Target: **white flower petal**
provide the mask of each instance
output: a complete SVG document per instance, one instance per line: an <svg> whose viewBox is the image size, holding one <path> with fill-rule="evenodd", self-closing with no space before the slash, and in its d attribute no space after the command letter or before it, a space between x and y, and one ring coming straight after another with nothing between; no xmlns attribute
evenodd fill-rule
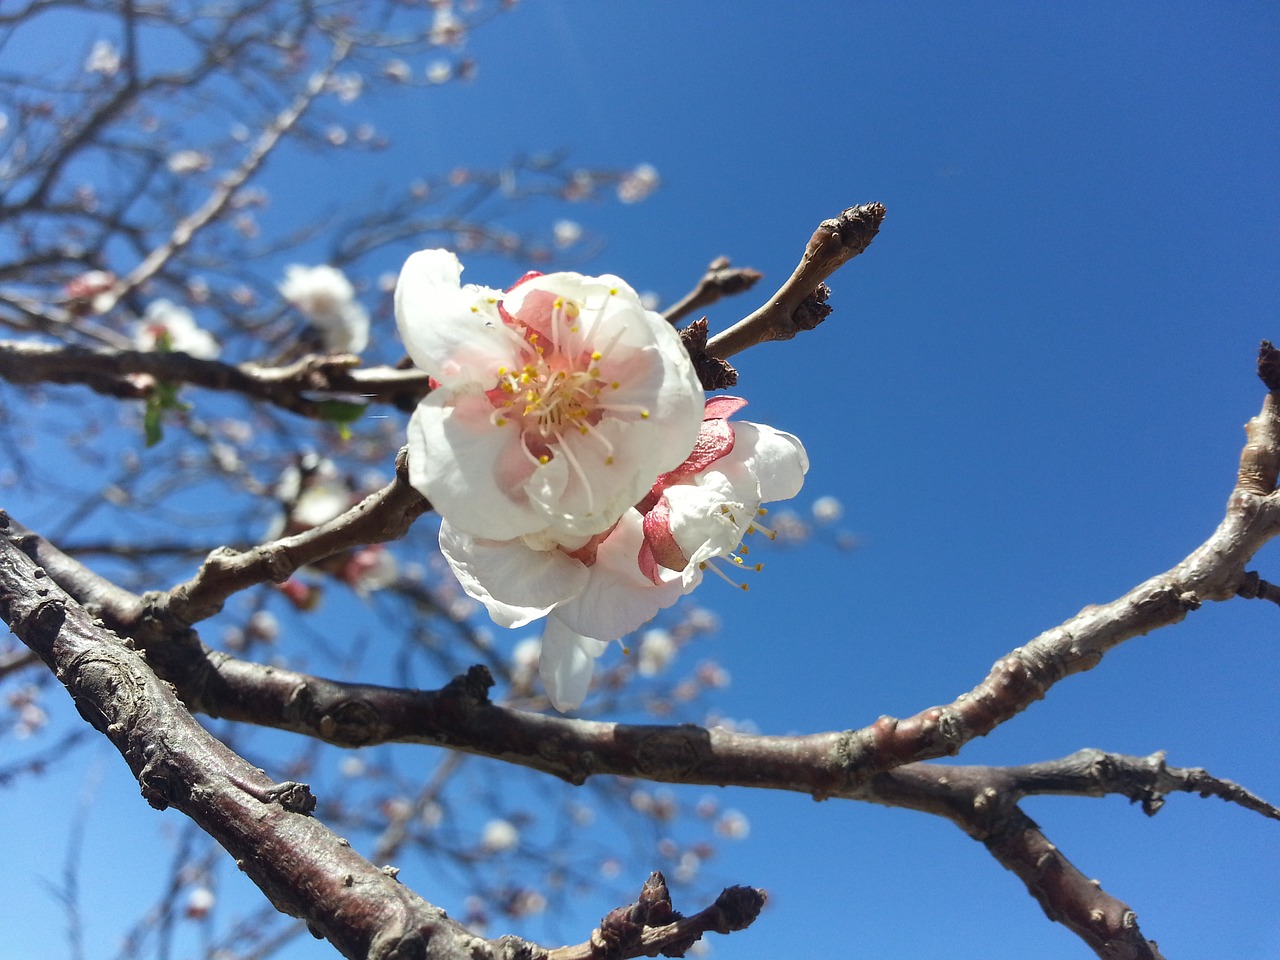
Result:
<svg viewBox="0 0 1280 960"><path fill-rule="evenodd" d="M646 623L660 610L671 605L686 591L680 579L656 586L639 569L637 558L643 534L639 513L631 509L599 547L595 564L588 568L590 576L581 592L557 608L554 615L575 631L607 641L619 639Z"/></svg>
<svg viewBox="0 0 1280 960"><path fill-rule="evenodd" d="M398 329L406 350L417 366L447 386L464 386L472 381L488 388L495 384L498 368L519 366L516 338L503 324L495 304L504 297L501 292L473 286L461 287L460 280L462 265L454 254L444 250L423 250L411 255L402 268L395 292L395 311Z"/></svg>
<svg viewBox="0 0 1280 960"><path fill-rule="evenodd" d="M519 627L545 615L556 606L582 590L588 578L588 570L584 565L558 550L534 550L520 540L495 541L473 538L444 521L440 530L440 548L463 589L472 597L485 605L494 621L503 627Z"/></svg>
<svg viewBox="0 0 1280 960"><path fill-rule="evenodd" d="M542 641L539 673L553 706L561 713L576 709L584 701L589 688L595 661L607 647L606 643L582 635L572 630L553 615L548 618Z"/></svg>
<svg viewBox="0 0 1280 960"><path fill-rule="evenodd" d="M410 483L430 500L437 511L456 526L476 536L500 540L514 538L546 527L542 514L512 497L522 489L531 466L520 451L520 440L514 430L493 429L488 419L493 410L481 394L460 395L451 399L433 392L416 408L408 427Z"/></svg>

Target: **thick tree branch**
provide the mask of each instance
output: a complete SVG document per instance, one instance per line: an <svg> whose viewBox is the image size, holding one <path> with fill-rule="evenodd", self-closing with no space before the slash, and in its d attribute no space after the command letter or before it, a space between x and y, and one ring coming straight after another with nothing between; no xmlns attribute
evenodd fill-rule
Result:
<svg viewBox="0 0 1280 960"><path fill-rule="evenodd" d="M0 512L0 615L61 680L82 716L120 751L141 785L143 797L158 810L171 806L186 814L227 850L279 911L305 920L311 932L330 941L344 956L366 960L539 960L549 955L545 949L511 936L492 941L481 939L397 881L395 868L377 868L310 815L316 801L305 784L273 781L205 731L188 712L171 686L154 675L143 656L81 607L13 542L7 516ZM744 888L730 888L710 907L686 921L651 892L652 878L641 901L601 925L606 938L553 953L560 958L609 958L615 960L686 948L708 931L728 932L746 927L757 915L764 895Z"/></svg>

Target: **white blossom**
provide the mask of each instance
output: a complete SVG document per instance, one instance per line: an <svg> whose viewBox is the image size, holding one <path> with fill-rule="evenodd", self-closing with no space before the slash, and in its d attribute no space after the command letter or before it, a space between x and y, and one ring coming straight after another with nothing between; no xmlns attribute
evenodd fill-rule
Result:
<svg viewBox="0 0 1280 960"><path fill-rule="evenodd" d="M461 265L451 252L437 250L414 253L402 270L395 297L397 324L409 355L437 384L419 405L409 425L410 478L452 529L474 536L502 540L521 537L534 551L575 540L579 546L608 528L651 487L657 476L682 462L698 433L704 404L702 388L678 334L665 319L642 308L634 291L616 276L588 277L575 273L528 275L506 292L460 284Z"/></svg>
<svg viewBox="0 0 1280 960"><path fill-rule="evenodd" d="M156 350L163 339L170 351L184 353L199 359L216 359L220 352L220 346L215 338L206 330L200 328L189 310L166 299L160 299L150 302L142 320L136 325L133 338L137 349L147 351Z"/></svg>
<svg viewBox="0 0 1280 960"><path fill-rule="evenodd" d="M287 267L285 278L278 288L285 299L296 307L321 334L327 349L336 353L360 353L368 346L369 318L366 310L355 298L354 287L341 271L327 265L309 267L295 264Z"/></svg>
<svg viewBox="0 0 1280 960"><path fill-rule="evenodd" d="M121 65L121 57L119 51L111 41L105 40L98 40L94 44L84 64L84 71L90 73L97 73L105 77L114 77L118 72Z"/></svg>
<svg viewBox="0 0 1280 960"><path fill-rule="evenodd" d="M492 819L483 828L480 847L486 852L493 853L514 849L519 844L519 832L516 826L504 819Z"/></svg>

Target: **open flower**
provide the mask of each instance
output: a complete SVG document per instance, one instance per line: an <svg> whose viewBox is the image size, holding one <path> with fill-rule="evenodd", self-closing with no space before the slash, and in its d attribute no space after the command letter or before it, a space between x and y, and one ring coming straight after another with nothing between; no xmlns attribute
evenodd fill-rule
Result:
<svg viewBox="0 0 1280 960"><path fill-rule="evenodd" d="M397 324L411 359L433 378L433 389L414 412L409 427L410 478L452 528L476 538L503 540L525 537L539 552L605 532L648 491L658 476L680 464L694 444L705 407L702 388L678 334L664 318L643 308L634 290L614 276L590 277L575 273L528 274L507 292L460 284L461 264L448 250L428 250L412 254L401 272L395 295Z"/></svg>
<svg viewBox="0 0 1280 960"><path fill-rule="evenodd" d="M199 359L216 359L220 352L220 346L215 338L207 331L199 327L190 311L166 299L158 299L149 304L143 318L135 329L133 340L139 350L150 351L162 348L174 352L182 352Z"/></svg>
<svg viewBox="0 0 1280 960"><path fill-rule="evenodd" d="M440 533L440 548L465 591L485 605L492 619L501 626L518 627L547 616L539 671L554 706L562 712L577 706L585 699L595 660L611 641L622 638L697 586L706 570L719 570L718 561L732 572L746 568L744 538L754 532L770 533L759 521L762 503L792 498L799 492L809 459L796 437L765 425L728 420L746 401L719 396L707 402L705 418L695 446L684 462L660 477L644 497L604 533L556 541L545 536L501 540L477 538L443 521Z"/></svg>
<svg viewBox="0 0 1280 960"><path fill-rule="evenodd" d="M350 282L340 270L327 265L309 267L295 264L287 267L285 278L278 288L284 299L294 305L321 334L326 350L337 353L360 353L367 347L369 335L369 317L367 311L355 298L355 290Z"/></svg>

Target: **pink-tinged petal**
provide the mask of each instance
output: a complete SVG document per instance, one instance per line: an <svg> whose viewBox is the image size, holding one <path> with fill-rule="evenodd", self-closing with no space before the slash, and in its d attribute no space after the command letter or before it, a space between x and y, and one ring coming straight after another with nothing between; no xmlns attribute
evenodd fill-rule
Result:
<svg viewBox="0 0 1280 960"><path fill-rule="evenodd" d="M501 540L522 536L546 525L541 515L527 504L512 498L512 491L520 491L520 484L512 485L512 479L523 480L524 459L519 449L520 439L515 430L495 428L490 422L491 408L482 394L454 395L452 404L435 392L420 402L408 425L410 483L456 526L477 537Z"/></svg>
<svg viewBox="0 0 1280 960"><path fill-rule="evenodd" d="M717 461L731 452L735 444L734 424L724 419L717 418L704 420L692 450L684 462L674 469L660 476L651 491L651 496L655 498L668 486L688 479L700 472L709 468ZM647 506L639 506L643 513Z"/></svg>
<svg viewBox="0 0 1280 960"><path fill-rule="evenodd" d="M539 668L539 673L553 707L563 713L578 708L586 698L594 668L594 661L607 649L607 644L575 632L553 615L548 618L542 640Z"/></svg>
<svg viewBox="0 0 1280 960"><path fill-rule="evenodd" d="M475 383L488 387L495 381L497 369L517 367L519 360L519 340L501 321L497 308L500 292L459 284L462 266L454 254L444 250L424 250L412 254L403 265L395 292L395 311L399 333L407 351L417 366L445 385L458 386Z"/></svg>
<svg viewBox="0 0 1280 960"><path fill-rule="evenodd" d="M664 495L643 518L644 543L656 564L674 571L683 571L688 564L689 560L682 550L671 530L671 516L670 503ZM648 573L654 584L662 582L657 570ZM641 558L646 553L642 549Z"/></svg>
<svg viewBox="0 0 1280 960"><path fill-rule="evenodd" d="M553 614L573 630L607 641L617 640L646 623L660 610L674 603L686 590L678 575L657 586L638 568L637 559L643 536L640 517L633 511L628 511L613 532L600 546L586 586L581 593L558 607Z"/></svg>
<svg viewBox="0 0 1280 960"><path fill-rule="evenodd" d="M753 497L755 483L749 492L736 488L726 476L716 471L709 471L698 478L698 483L676 485L666 490L662 502L668 505L668 534L678 544L678 549L688 560L685 570L713 557L730 555L737 547L755 515L760 501Z"/></svg>
<svg viewBox="0 0 1280 960"><path fill-rule="evenodd" d="M468 595L484 604L495 623L505 627L519 627L545 615L558 605L580 592L586 585L588 570L584 565L558 550L534 550L519 539L501 541L473 538L443 520L440 531L440 547L453 572Z"/></svg>
<svg viewBox="0 0 1280 960"><path fill-rule="evenodd" d="M726 419L747 405L746 399L725 395L719 395L707 398L705 406L704 419L708 420L715 419Z"/></svg>

